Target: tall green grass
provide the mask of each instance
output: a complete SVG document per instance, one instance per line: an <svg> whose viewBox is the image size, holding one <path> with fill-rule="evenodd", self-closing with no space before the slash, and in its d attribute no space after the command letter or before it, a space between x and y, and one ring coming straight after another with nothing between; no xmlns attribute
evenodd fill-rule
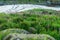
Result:
<svg viewBox="0 0 60 40"><path fill-rule="evenodd" d="M60 13L59 12L47 10L43 10L39 9L41 10L37 9L33 9L35 10L31 10L19 13L13 14L8 14L0 13L0 31L11 28L17 28L26 30L31 33L36 34L48 34L52 36L58 40L60 40L60 15L59 17ZM36 15L35 13L36 11ZM41 14L41 12L42 12L42 13ZM39 14L38 15L38 13L39 13Z"/></svg>
<svg viewBox="0 0 60 40"><path fill-rule="evenodd" d="M40 34L48 34L54 37L59 40L60 38L60 17L56 15L37 15L31 14L33 15L27 14L22 14L24 15L16 14L0 14L1 15L0 18L0 31L10 28L17 28L24 29L30 32L30 33L34 33L35 35L35 33Z"/></svg>

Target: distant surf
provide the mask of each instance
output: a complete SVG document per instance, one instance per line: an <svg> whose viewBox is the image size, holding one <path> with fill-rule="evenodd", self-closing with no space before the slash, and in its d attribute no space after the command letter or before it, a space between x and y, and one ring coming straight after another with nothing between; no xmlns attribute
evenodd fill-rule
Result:
<svg viewBox="0 0 60 40"><path fill-rule="evenodd" d="M27 4L17 4L15 5L6 5L0 6L0 13L14 13L23 11L32 9L37 8L44 9L48 9L53 10L60 11L60 7L50 7L43 5L39 5Z"/></svg>

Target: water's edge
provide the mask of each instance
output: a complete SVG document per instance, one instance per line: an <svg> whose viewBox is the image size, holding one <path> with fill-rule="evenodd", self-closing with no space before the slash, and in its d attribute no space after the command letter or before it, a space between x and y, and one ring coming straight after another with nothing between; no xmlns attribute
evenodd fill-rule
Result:
<svg viewBox="0 0 60 40"><path fill-rule="evenodd" d="M51 7L43 5L39 5L27 4L17 4L15 5L8 5L0 6L0 13L4 12L5 13L14 13L23 11L32 9L36 8L45 9L49 9L53 10L60 11L60 7Z"/></svg>

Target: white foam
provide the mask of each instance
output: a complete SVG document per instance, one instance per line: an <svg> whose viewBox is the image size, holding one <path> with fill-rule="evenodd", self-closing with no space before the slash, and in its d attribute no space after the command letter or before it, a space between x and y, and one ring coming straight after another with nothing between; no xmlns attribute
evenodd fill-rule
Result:
<svg viewBox="0 0 60 40"><path fill-rule="evenodd" d="M16 5L8 5L0 6L0 13L4 12L5 13L14 13L23 11L32 9L37 8L45 9L49 9L53 10L60 11L60 7L50 7L41 5L37 5L27 4L18 4Z"/></svg>

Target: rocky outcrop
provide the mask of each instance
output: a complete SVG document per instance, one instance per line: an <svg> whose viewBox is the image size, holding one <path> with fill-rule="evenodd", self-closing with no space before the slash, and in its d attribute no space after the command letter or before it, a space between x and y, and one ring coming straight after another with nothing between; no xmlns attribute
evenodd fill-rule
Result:
<svg viewBox="0 0 60 40"><path fill-rule="evenodd" d="M56 40L54 38L49 35L43 34L29 34L29 32L25 30L21 29L7 29L1 32L3 36L1 37L2 39L0 40ZM0 35L1 35L1 34L0 33Z"/></svg>
<svg viewBox="0 0 60 40"><path fill-rule="evenodd" d="M44 34L10 34L6 36L3 40L33 40L31 39L36 40L56 40L54 38L48 35Z"/></svg>
<svg viewBox="0 0 60 40"><path fill-rule="evenodd" d="M9 33L16 33L23 34L21 33L25 34L29 34L29 32L25 30L21 29L7 29L1 32L6 33L6 32Z"/></svg>
<svg viewBox="0 0 60 40"><path fill-rule="evenodd" d="M21 34L29 34L29 32L25 30L21 29L5 29L7 30L0 31L0 40L1 40L5 39L3 38L10 34L16 33ZM7 37L10 38L12 36Z"/></svg>

